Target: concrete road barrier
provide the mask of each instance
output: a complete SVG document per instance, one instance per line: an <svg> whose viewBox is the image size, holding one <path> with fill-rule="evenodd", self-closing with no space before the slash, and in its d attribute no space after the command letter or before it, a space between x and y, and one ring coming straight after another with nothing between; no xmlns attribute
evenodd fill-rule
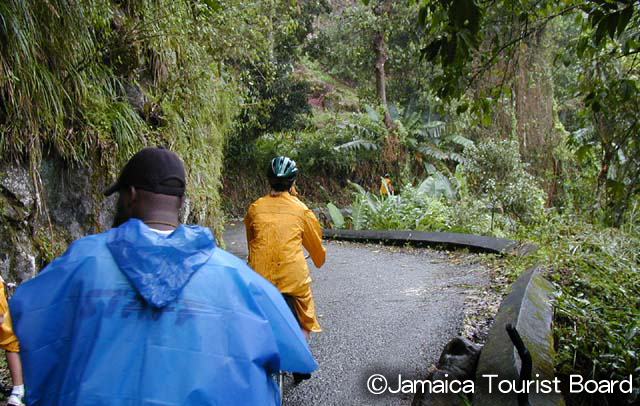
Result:
<svg viewBox="0 0 640 406"><path fill-rule="evenodd" d="M491 252L503 254L509 253L526 254L535 249L535 246L528 244L522 244L517 241L500 238L457 233L413 231L409 230L345 230L323 229L323 238L338 240L361 241L396 243L403 243L407 242L422 245L439 245L453 247L461 247L470 249L476 251Z"/></svg>
<svg viewBox="0 0 640 406"><path fill-rule="evenodd" d="M513 285L511 293L503 300L480 356L476 372L473 406L518 406L517 395L514 390L510 390L508 382L502 385L503 394L499 386L502 381L518 382L521 364L519 357L505 329L506 325L510 324L516 328L530 353L533 361L532 381L529 385L529 405L534 406L564 406L562 395L557 393L543 393L542 380L551 383L554 378L554 366L553 362L554 352L552 327L553 311L553 285L543 278L538 267L533 267L523 273ZM499 375L491 379L491 386L487 375Z"/></svg>

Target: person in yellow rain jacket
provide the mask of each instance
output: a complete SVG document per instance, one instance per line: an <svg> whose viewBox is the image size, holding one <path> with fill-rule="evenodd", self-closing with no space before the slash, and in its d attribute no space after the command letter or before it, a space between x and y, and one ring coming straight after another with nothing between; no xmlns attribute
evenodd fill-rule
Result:
<svg viewBox="0 0 640 406"><path fill-rule="evenodd" d="M18 340L13 331L12 321L5 293L4 281L0 276L0 348L4 349L9 370L13 385L12 391L6 406L24 406L22 400L25 394L22 371L22 365L19 353L20 348Z"/></svg>
<svg viewBox="0 0 640 406"><path fill-rule="evenodd" d="M381 177L381 183L379 191L380 195L384 197L389 195L393 195L394 194L394 190L393 186L391 182L390 175L389 173L386 173L382 179Z"/></svg>
<svg viewBox="0 0 640 406"><path fill-rule="evenodd" d="M308 339L310 332L320 332L321 329L315 314L315 307L311 289L311 278L302 247L307 250L315 266L319 268L325 263L326 252L322 244L322 231L317 219L311 210L295 196L291 192L295 193L293 187L298 171L295 161L283 156L279 156L271 160L267 173L271 189L270 193L251 204L244 219L249 250L249 265L258 273L275 285L282 294L293 297L295 311L304 336Z"/></svg>

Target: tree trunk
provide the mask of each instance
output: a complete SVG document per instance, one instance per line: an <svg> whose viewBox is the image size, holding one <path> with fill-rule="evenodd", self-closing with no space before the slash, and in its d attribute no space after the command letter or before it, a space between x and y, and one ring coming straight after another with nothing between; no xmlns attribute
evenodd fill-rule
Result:
<svg viewBox="0 0 640 406"><path fill-rule="evenodd" d="M543 180L543 188L547 196L546 205L550 207L554 205L561 180L555 156L555 148L564 141L563 131L558 127L559 121L554 106L554 95L553 80L550 74L552 70L552 55L549 51L550 34L546 30L542 30L521 44L514 58L516 62L513 83L515 106L515 132L518 137L521 155L523 160L531 165L531 170L536 177Z"/></svg>
<svg viewBox="0 0 640 406"><path fill-rule="evenodd" d="M388 57L384 29L380 28L374 34L373 44L376 57L375 67L376 87L376 91L379 102L385 108L384 117L384 123L389 130L394 128L393 120L390 115L386 95L386 81L385 64ZM384 27L383 20L390 11L392 3L388 0L385 0L373 9L374 13L378 18L378 27Z"/></svg>
<svg viewBox="0 0 640 406"><path fill-rule="evenodd" d="M607 182L610 168L614 160L616 152L615 146L613 140L610 136L613 127L608 116L602 112L597 112L593 114L594 130L602 148L601 155L600 169L597 177L596 204L594 209L599 208L605 210L606 218L607 223L613 221L614 217L611 211L613 204L607 186Z"/></svg>

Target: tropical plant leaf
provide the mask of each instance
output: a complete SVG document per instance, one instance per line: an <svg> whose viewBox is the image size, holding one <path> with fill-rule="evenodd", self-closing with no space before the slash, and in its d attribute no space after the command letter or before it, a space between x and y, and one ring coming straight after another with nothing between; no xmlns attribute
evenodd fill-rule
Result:
<svg viewBox="0 0 640 406"><path fill-rule="evenodd" d="M575 154L579 161L581 162L585 161L586 158L591 151L593 146L592 144L584 144L579 147Z"/></svg>
<svg viewBox="0 0 640 406"><path fill-rule="evenodd" d="M439 172L436 172L426 179L418 186L417 191L418 194L425 194L430 197L437 198L444 197L452 201L455 197L455 191L448 178Z"/></svg>
<svg viewBox="0 0 640 406"><path fill-rule="evenodd" d="M458 163L462 163L466 162L466 158L462 155L455 152L451 152L447 155L449 159Z"/></svg>
<svg viewBox="0 0 640 406"><path fill-rule="evenodd" d="M368 105L366 105L365 108L365 110L368 116L374 121L376 121L376 122L381 120L379 113L372 107Z"/></svg>
<svg viewBox="0 0 640 406"><path fill-rule="evenodd" d="M357 139L359 140L354 140L334 147L334 150L338 151L343 150L351 151L361 149L370 150L374 150L378 149L378 145L373 142L367 140Z"/></svg>
<svg viewBox="0 0 640 406"><path fill-rule="evenodd" d="M444 160L448 158L448 154L444 152L434 145L430 144L421 144L418 146L418 150L422 153L427 156L430 156L436 159L440 160Z"/></svg>
<svg viewBox="0 0 640 406"><path fill-rule="evenodd" d="M379 211L381 206L381 202L379 198L377 196L373 195L370 193L366 193L365 198L366 198L366 202L370 211L372 215L376 215Z"/></svg>
<svg viewBox="0 0 640 406"><path fill-rule="evenodd" d="M328 203L327 206L330 215L332 220L333 226L338 229L340 229L344 228L345 224L345 220L339 208L338 208L332 203Z"/></svg>
<svg viewBox="0 0 640 406"><path fill-rule="evenodd" d="M355 230L362 230L366 224L367 221L366 210L363 203L361 198L356 198L352 206L352 212L351 216L352 228Z"/></svg>
<svg viewBox="0 0 640 406"><path fill-rule="evenodd" d="M426 172L430 175L436 172L437 170L435 166L433 164L429 163L425 163L424 165L425 169Z"/></svg>
<svg viewBox="0 0 640 406"><path fill-rule="evenodd" d="M388 104L388 110L392 120L397 120L400 118L400 114L399 113L398 108L395 104L389 103Z"/></svg>
<svg viewBox="0 0 640 406"><path fill-rule="evenodd" d="M360 185L356 183L351 181L347 181L349 185L353 187L358 193L364 197L368 192Z"/></svg>
<svg viewBox="0 0 640 406"><path fill-rule="evenodd" d="M463 136L458 134L453 134L449 139L453 142L466 148L474 145L473 141Z"/></svg>

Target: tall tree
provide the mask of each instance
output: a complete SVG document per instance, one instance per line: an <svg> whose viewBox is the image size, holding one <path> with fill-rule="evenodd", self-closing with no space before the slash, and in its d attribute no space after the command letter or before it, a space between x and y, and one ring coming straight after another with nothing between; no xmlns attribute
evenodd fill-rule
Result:
<svg viewBox="0 0 640 406"><path fill-rule="evenodd" d="M384 122L388 129L393 129L394 125L389 110L386 93L386 77L385 66L388 56L387 43L386 39L387 35L387 21L392 9L392 4L391 0L382 0L373 5L373 12L377 20L375 29L373 33L373 46L375 54L375 66L376 92L378 99L384 110Z"/></svg>
<svg viewBox="0 0 640 406"><path fill-rule="evenodd" d="M514 50L544 31L550 22L562 18L573 18L578 29L568 32L573 35L557 58L579 72L579 85L573 87L580 99L582 115L588 119L574 140L578 145L578 156L585 156L590 150L599 162L600 169L596 184L597 190L592 195L598 197L593 208L604 209L606 220L618 225L623 217L619 214L628 205L631 198L639 195L640 168L634 163L640 160L635 134L638 129L637 97L640 69L635 60L640 51L640 19L638 15L639 2L635 0L565 0L557 2L531 2L520 0L499 0L499 7L470 0L446 0L438 2L419 0L420 8L419 19L426 29L424 53L427 60L438 63L443 70L435 82L442 97L460 98L474 82L496 67L498 62L514 54ZM471 102L470 108L481 116L491 116L491 93ZM503 18L496 14L496 9L506 13ZM462 104L461 111L470 106Z"/></svg>

